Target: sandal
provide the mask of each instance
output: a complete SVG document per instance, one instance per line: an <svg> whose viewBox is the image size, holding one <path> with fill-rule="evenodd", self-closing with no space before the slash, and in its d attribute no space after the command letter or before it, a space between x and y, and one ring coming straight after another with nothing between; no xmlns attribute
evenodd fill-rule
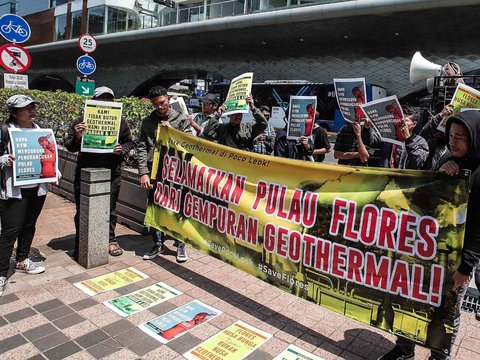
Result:
<svg viewBox="0 0 480 360"><path fill-rule="evenodd" d="M109 246L109 254L112 256L119 256L123 254L123 249L116 243L110 243Z"/></svg>

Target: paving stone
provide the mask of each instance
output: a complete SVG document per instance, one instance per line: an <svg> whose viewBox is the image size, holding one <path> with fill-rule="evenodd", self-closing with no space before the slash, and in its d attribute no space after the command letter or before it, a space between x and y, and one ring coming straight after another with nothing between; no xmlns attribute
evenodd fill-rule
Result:
<svg viewBox="0 0 480 360"><path fill-rule="evenodd" d="M43 313L44 316L51 321L58 319L71 314L75 311L68 306L65 305Z"/></svg>
<svg viewBox="0 0 480 360"><path fill-rule="evenodd" d="M125 319L121 319L111 324L105 326L101 328L105 332L112 337L114 337L124 332L129 330L133 330L135 327L132 323Z"/></svg>
<svg viewBox="0 0 480 360"><path fill-rule="evenodd" d="M44 352L44 355L50 360L62 360L66 358L71 355L75 354L83 350L78 345L72 341L69 341L61 345L55 347L49 350Z"/></svg>
<svg viewBox="0 0 480 360"><path fill-rule="evenodd" d="M80 315L76 313L71 314L63 317L54 321L52 323L60 329L64 329L80 323L86 320Z"/></svg>
<svg viewBox="0 0 480 360"><path fill-rule="evenodd" d="M246 357L245 356L245 360L271 360L275 357L265 352L257 349L257 350L254 351Z"/></svg>
<svg viewBox="0 0 480 360"><path fill-rule="evenodd" d="M0 317L0 327L4 326L4 325L8 324L8 320L7 322L1 315Z"/></svg>
<svg viewBox="0 0 480 360"><path fill-rule="evenodd" d="M98 329L81 336L75 339L76 342L81 346L86 349L105 340L109 338L109 336L103 331L99 329Z"/></svg>
<svg viewBox="0 0 480 360"><path fill-rule="evenodd" d="M49 349L53 348L57 346L65 343L69 341L70 339L61 333L60 332L56 332L41 338L35 341L33 341L33 343L39 350L43 352Z"/></svg>
<svg viewBox="0 0 480 360"><path fill-rule="evenodd" d="M21 309L8 314L4 315L4 317L8 322L13 323L27 318L31 316L35 316L37 313L34 309L27 307L28 308Z"/></svg>
<svg viewBox="0 0 480 360"><path fill-rule="evenodd" d="M92 278L86 273L81 273L79 274L78 274L65 278L65 280L73 284L81 281L86 280Z"/></svg>
<svg viewBox="0 0 480 360"><path fill-rule="evenodd" d="M58 331L52 324L48 323L35 328L29 330L23 333L24 336L31 342L35 341L41 338L56 332Z"/></svg>
<svg viewBox="0 0 480 360"><path fill-rule="evenodd" d="M163 345L163 344L153 338L149 336L146 336L148 337L140 341L134 343L128 346L128 349L140 356L142 356L155 349Z"/></svg>
<svg viewBox="0 0 480 360"><path fill-rule="evenodd" d="M57 299L53 299L33 306L34 309L41 313L43 313L60 307L65 305L64 303Z"/></svg>
<svg viewBox="0 0 480 360"><path fill-rule="evenodd" d="M178 353L182 354L187 351L195 347L200 343L202 342L202 340L188 333L185 334L173 340L168 343L168 346L174 350Z"/></svg>
<svg viewBox="0 0 480 360"><path fill-rule="evenodd" d="M0 296L0 305L2 305L15 301L19 299L15 294L7 294L9 295Z"/></svg>
<svg viewBox="0 0 480 360"><path fill-rule="evenodd" d="M152 338L151 337L138 328L134 328L134 329L126 331L118 335L114 336L115 340L119 341L122 345L127 347L135 342L138 342L143 340L147 338L148 337Z"/></svg>
<svg viewBox="0 0 480 360"><path fill-rule="evenodd" d="M118 351L124 347L118 342L113 339L108 339L91 347L86 350L93 356L98 359L105 357L109 355Z"/></svg>
<svg viewBox="0 0 480 360"><path fill-rule="evenodd" d="M166 313L178 307L175 305L169 302L163 302L165 303L158 304L154 306L147 309L157 315L161 315Z"/></svg>
<svg viewBox="0 0 480 360"><path fill-rule="evenodd" d="M86 298L70 304L69 306L76 311L80 311L90 307L92 307L98 304L99 304L99 302L95 300L90 298Z"/></svg>
<svg viewBox="0 0 480 360"><path fill-rule="evenodd" d="M38 354L34 356L27 359L25 360L45 360L45 358L42 354Z"/></svg>
<svg viewBox="0 0 480 360"><path fill-rule="evenodd" d="M18 347L26 343L27 343L27 341L23 336L18 334L0 341L0 354L4 353L10 350Z"/></svg>

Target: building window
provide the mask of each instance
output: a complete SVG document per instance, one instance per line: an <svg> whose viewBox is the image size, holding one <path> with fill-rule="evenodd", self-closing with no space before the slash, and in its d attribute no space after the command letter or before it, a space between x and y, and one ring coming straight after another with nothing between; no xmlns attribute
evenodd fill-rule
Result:
<svg viewBox="0 0 480 360"><path fill-rule="evenodd" d="M93 7L88 10L88 32L95 35L102 34L104 33L105 15L105 6L101 6Z"/></svg>
<svg viewBox="0 0 480 360"><path fill-rule="evenodd" d="M71 1L73 0L51 0L50 3L51 3L50 7L55 7L61 5L62 5Z"/></svg>
<svg viewBox="0 0 480 360"><path fill-rule="evenodd" d="M81 25L82 11L74 11L76 12L72 12L72 16L71 33L71 39L76 38L83 34L81 34Z"/></svg>
<svg viewBox="0 0 480 360"><path fill-rule="evenodd" d="M124 31L127 29L127 12L115 8L109 7L108 8L108 14L107 33L113 33L117 32Z"/></svg>
<svg viewBox="0 0 480 360"><path fill-rule="evenodd" d="M66 38L67 17L65 13L64 15L60 15L56 17L55 26L55 40L65 40Z"/></svg>

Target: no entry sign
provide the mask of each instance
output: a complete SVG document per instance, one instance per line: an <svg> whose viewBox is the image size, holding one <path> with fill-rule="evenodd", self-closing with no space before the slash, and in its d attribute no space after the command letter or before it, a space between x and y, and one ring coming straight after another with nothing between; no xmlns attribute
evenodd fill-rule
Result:
<svg viewBox="0 0 480 360"><path fill-rule="evenodd" d="M0 65L6 69L7 71L19 73L24 72L29 68L31 63L31 59L30 55L26 49L19 45L13 44L7 44L0 47Z"/></svg>

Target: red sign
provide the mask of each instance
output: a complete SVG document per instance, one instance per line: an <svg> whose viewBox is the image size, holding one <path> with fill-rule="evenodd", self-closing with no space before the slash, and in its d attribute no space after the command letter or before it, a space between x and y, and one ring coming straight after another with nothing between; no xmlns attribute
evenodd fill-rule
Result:
<svg viewBox="0 0 480 360"><path fill-rule="evenodd" d="M91 35L87 33L82 35L81 35L78 40L78 45L81 50L86 53L91 53L95 51L97 46L97 43L95 38Z"/></svg>
<svg viewBox="0 0 480 360"><path fill-rule="evenodd" d="M30 67L31 63L31 59L30 55L26 49L19 45L13 44L7 44L0 47L0 65L8 71L18 73L24 72Z"/></svg>

